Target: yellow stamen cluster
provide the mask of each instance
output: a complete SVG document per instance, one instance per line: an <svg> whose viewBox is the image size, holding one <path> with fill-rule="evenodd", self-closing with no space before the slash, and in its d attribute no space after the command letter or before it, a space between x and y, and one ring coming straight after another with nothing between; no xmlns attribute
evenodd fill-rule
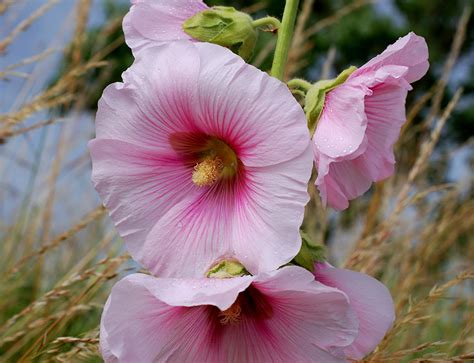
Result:
<svg viewBox="0 0 474 363"><path fill-rule="evenodd" d="M213 158L206 159L194 166L194 170L192 175L192 179L193 183L199 187L209 186L214 184L220 179L224 166L221 160L217 157Z"/></svg>
<svg viewBox="0 0 474 363"><path fill-rule="evenodd" d="M241 319L241 316L242 310L240 305L237 300L231 307L219 313L220 323L223 325L235 325L239 323Z"/></svg>

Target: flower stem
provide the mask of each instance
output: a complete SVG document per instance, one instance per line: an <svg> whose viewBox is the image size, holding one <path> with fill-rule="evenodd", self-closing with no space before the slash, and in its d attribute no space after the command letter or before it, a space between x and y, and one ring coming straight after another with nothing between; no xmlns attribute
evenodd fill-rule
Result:
<svg viewBox="0 0 474 363"><path fill-rule="evenodd" d="M281 25L280 21L276 18L272 17L265 17L253 21L251 25L255 28L267 27L273 30L275 30L279 29Z"/></svg>
<svg viewBox="0 0 474 363"><path fill-rule="evenodd" d="M303 79L294 78L296 79L291 79L291 80L287 82L288 87L292 89L300 89L306 92L312 87L312 84L309 82Z"/></svg>
<svg viewBox="0 0 474 363"><path fill-rule="evenodd" d="M299 2L299 0L286 0L281 26L278 32L278 38L273 63L271 73L273 77L283 80L285 68L288 59L288 55L291 43Z"/></svg>

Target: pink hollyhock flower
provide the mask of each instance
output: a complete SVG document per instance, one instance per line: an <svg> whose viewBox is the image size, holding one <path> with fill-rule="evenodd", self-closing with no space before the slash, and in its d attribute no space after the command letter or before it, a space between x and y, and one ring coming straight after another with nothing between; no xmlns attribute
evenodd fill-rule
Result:
<svg viewBox="0 0 474 363"><path fill-rule="evenodd" d="M97 138L89 143L93 164L92 180L132 256L158 276L201 277L220 258L237 258L252 273L273 270L288 262L297 254L301 244L299 229L308 197L307 184L311 171L312 155L310 138L303 111L284 84L251 66L225 48L207 43L194 43L183 41L146 49L141 52L132 66L123 76L124 82L112 84L106 88L99 103L96 121Z"/></svg>
<svg viewBox="0 0 474 363"><path fill-rule="evenodd" d="M344 269L335 268L326 263L319 263L315 265L315 273L316 280L325 285L338 289L346 294L349 300L350 305L357 315L359 325L357 337L351 344L343 348L343 354L350 359L360 360L375 349L387 332L391 327L395 317L393 302L391 295L387 288L379 281L365 274Z"/></svg>
<svg viewBox="0 0 474 363"><path fill-rule="evenodd" d="M185 21L200 12L209 8L202 0L131 0L132 5L129 11L124 18L123 25L126 43L132 50L134 54L147 47L159 43L180 40L193 40L184 30L182 26Z"/></svg>
<svg viewBox="0 0 474 363"><path fill-rule="evenodd" d="M293 266L255 276L246 276L222 279L180 279L158 278L142 274L129 275L114 286L102 316L100 343L102 352L106 362L218 362L345 362L345 357L327 352L339 352L354 341L358 330L357 318L344 292L317 282L311 273L299 267Z"/></svg>
<svg viewBox="0 0 474 363"><path fill-rule="evenodd" d="M387 48L383 53L352 73L346 81L327 93L324 106L313 138L315 163L318 170L317 184L323 203L341 211L349 206L348 201L360 196L370 188L372 182L384 179L393 174L395 161L393 151L393 146L399 135L400 129L405 121L405 102L407 93L411 88L410 84L421 78L428 70L428 50L425 40L414 33L410 33Z"/></svg>

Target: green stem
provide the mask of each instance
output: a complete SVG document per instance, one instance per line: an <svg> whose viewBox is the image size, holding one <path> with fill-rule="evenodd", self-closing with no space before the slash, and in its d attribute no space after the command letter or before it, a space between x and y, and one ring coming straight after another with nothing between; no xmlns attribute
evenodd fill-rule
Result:
<svg viewBox="0 0 474 363"><path fill-rule="evenodd" d="M281 25L280 21L276 18L272 17L265 17L253 21L251 25L255 28L265 27L267 26L274 30L279 29Z"/></svg>
<svg viewBox="0 0 474 363"><path fill-rule="evenodd" d="M278 38L273 63L271 73L273 77L283 80L285 68L288 59L288 55L291 44L295 23L299 2L299 0L286 0L281 26L278 32Z"/></svg>
<svg viewBox="0 0 474 363"><path fill-rule="evenodd" d="M309 82L303 79L294 78L296 79L291 79L291 80L287 82L288 87L292 89L300 89L306 92L312 87L312 84Z"/></svg>

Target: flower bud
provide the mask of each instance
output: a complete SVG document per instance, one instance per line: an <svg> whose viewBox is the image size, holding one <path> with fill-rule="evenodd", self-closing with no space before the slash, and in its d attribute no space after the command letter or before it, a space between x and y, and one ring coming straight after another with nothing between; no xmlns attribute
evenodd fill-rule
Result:
<svg viewBox="0 0 474 363"><path fill-rule="evenodd" d="M339 74L336 78L329 80L322 80L315 83L311 86L306 94L305 101L305 106L304 108L308 123L308 127L312 136L316 128L317 122L323 109L326 95L330 91L345 82L348 78L357 68L352 66Z"/></svg>
<svg viewBox="0 0 474 363"><path fill-rule="evenodd" d="M242 264L235 260L223 260L211 268L207 273L207 277L212 278L228 278L244 276L249 274Z"/></svg>
<svg viewBox="0 0 474 363"><path fill-rule="evenodd" d="M220 6L216 6L198 13L184 22L183 27L184 31L193 38L200 41L209 42L230 48L238 53L243 58L247 60L252 56L257 40L257 31L252 24L253 20L250 16L231 7Z"/></svg>

